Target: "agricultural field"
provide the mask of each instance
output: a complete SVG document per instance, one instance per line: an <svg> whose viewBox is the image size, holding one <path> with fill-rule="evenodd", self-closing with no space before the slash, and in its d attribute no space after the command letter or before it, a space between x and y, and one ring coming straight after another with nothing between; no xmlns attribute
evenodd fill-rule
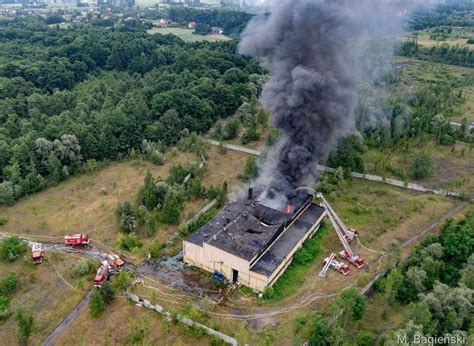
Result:
<svg viewBox="0 0 474 346"><path fill-rule="evenodd" d="M209 35L202 35L194 34L192 30L184 28L173 27L165 28L155 27L147 31L150 34L154 34L158 33L164 35L171 34L176 36L186 42L194 42L207 41L211 42L224 41L230 40L230 38L224 35L211 34Z"/></svg>

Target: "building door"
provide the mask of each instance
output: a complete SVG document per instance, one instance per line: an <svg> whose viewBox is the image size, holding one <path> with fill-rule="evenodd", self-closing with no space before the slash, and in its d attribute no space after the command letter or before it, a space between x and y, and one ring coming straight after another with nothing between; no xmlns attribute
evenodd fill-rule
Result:
<svg viewBox="0 0 474 346"><path fill-rule="evenodd" d="M238 271L234 269L232 269L232 283L237 283L238 279Z"/></svg>

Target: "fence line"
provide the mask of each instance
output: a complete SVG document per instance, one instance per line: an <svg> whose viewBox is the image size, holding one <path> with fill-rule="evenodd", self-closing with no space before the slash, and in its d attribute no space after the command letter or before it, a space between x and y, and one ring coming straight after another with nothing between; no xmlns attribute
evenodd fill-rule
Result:
<svg viewBox="0 0 474 346"><path fill-rule="evenodd" d="M178 314L176 317L178 321L192 328L201 328L205 330L208 334L220 339L226 343L233 346L239 345L236 339L213 329L202 324L194 321L182 315ZM164 310L162 306L157 304L153 305L150 301L141 298L137 295L127 292L126 295L128 299L147 308L155 311L162 314L168 318L172 318L172 315Z"/></svg>
<svg viewBox="0 0 474 346"><path fill-rule="evenodd" d="M432 193L438 195L460 198L461 196L459 193L450 191L430 189L414 183L405 182L394 179L384 177L370 174L366 174L354 172L351 172L351 176L355 178L369 180L369 181L378 182L401 188L422 192ZM237 151L249 154L255 156L259 156L263 153L259 150L253 149L231 144L221 144L227 149ZM318 171L327 172L335 172L336 169L318 164L316 168ZM221 145L218 141L212 140L206 140L207 143L217 146Z"/></svg>

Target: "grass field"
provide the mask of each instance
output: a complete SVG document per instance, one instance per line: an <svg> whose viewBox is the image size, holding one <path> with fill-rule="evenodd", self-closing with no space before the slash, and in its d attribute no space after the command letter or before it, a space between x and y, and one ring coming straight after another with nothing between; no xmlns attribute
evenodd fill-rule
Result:
<svg viewBox="0 0 474 346"><path fill-rule="evenodd" d="M171 163L185 163L196 158L193 154L179 152L174 158L169 152L167 162L162 166L157 166L145 161L132 161L116 163L95 172L73 177L55 187L50 188L34 195L22 199L13 206L0 208L0 215L6 216L8 220L6 224L0 227L0 232L7 232L55 238L39 238L45 240L60 241L65 234L76 232L82 232L90 234L91 238L113 247L118 234L118 226L113 213L118 202L132 201L148 170L155 176L166 178ZM214 185L220 187L226 180L231 187L239 183L237 177L244 167L246 156L237 153L228 151L225 155L219 154L218 148L212 147L208 150L207 172L204 177L203 182L206 186ZM154 240L165 241L178 230L178 225L160 225L156 234L152 239L142 235L145 245ZM181 221L187 220L204 206L209 201L202 199L188 202L181 217ZM106 194L101 193L102 188L107 190Z"/></svg>
<svg viewBox="0 0 474 346"><path fill-rule="evenodd" d="M404 79L409 82L402 87L418 87L439 82L444 82L449 84L457 91L461 90L465 98L464 104L458 107L458 111L459 115L449 119L459 121L464 117L470 121L474 121L474 69L465 67L413 60L412 63L407 65L402 69L401 74Z"/></svg>
<svg viewBox="0 0 474 346"><path fill-rule="evenodd" d="M230 38L224 35L214 35L216 34L208 35L203 35L193 34L193 30L182 28L167 28L155 27L147 31L150 34L154 34L158 33L163 35L172 34L178 37L186 42L194 42L207 41L211 42L222 41L230 40Z"/></svg>
<svg viewBox="0 0 474 346"><path fill-rule="evenodd" d="M103 315L98 318L92 318L88 309L84 309L80 315L62 335L57 341L55 345L71 345L71 340L74 340L74 345L129 345L133 344L148 345L209 345L211 340L208 336L197 337L191 329L180 324L174 324L168 321L158 314L147 309L139 307L123 298L117 298L107 309ZM140 326L145 326L147 322L143 323L144 317L148 322L148 326L133 339L133 321L138 322ZM78 330L82 331L78 334Z"/></svg>
<svg viewBox="0 0 474 346"><path fill-rule="evenodd" d="M427 29L419 31L409 37L416 38L418 43L423 46L428 47L438 46L444 44L452 45L465 46L469 47L470 49L474 49L474 44L468 44L467 42L469 38L474 38L474 32L472 29L461 27L453 27L452 32L448 34L446 33L444 37L441 35L434 33L432 29Z"/></svg>
<svg viewBox="0 0 474 346"><path fill-rule="evenodd" d="M416 181L419 184L427 187L448 189L453 191L460 192L474 193L474 148L464 143L458 142L453 146L443 146L428 138L420 137L410 141L409 149L399 148L376 149L370 148L364 155L364 160L367 171L374 174L406 181L415 181L412 176L411 170L411 166L416 156L422 153L427 154L432 157L434 164L434 176Z"/></svg>
<svg viewBox="0 0 474 346"><path fill-rule="evenodd" d="M19 287L12 296L12 307L20 306L32 310L34 317L35 331L29 340L34 344L40 344L69 313L82 298L86 290L92 286L91 280L89 276L77 279L70 278L70 269L77 262L77 258L64 255L49 253L42 264L36 266L25 260L31 256L29 252L12 263L0 262L0 272L2 276L10 272L16 273L20 281ZM17 327L15 317L11 316L4 324L0 324L0 339L2 345L17 345L16 332ZM60 274L76 288L72 288L58 275Z"/></svg>

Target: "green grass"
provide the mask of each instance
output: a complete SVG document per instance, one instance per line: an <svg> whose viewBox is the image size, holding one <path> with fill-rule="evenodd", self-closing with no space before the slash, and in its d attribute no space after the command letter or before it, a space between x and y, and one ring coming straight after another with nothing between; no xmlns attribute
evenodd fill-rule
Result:
<svg viewBox="0 0 474 346"><path fill-rule="evenodd" d="M323 240L329 233L329 226L325 223L323 223L315 235L310 239L306 240L301 249L298 250L295 255L293 261L283 275L278 279L276 283L265 291L263 301L268 304L277 302L297 292L299 288L303 285L307 277L307 274L313 265L315 260L319 258L323 255ZM304 265L299 261L304 258Z"/></svg>
<svg viewBox="0 0 474 346"><path fill-rule="evenodd" d="M186 42L195 42L206 41L213 42L230 40L230 38L224 35L198 35L193 33L193 31L185 28L167 28L155 27L147 31L150 34L154 34L158 33L163 35L172 34L178 37Z"/></svg>

